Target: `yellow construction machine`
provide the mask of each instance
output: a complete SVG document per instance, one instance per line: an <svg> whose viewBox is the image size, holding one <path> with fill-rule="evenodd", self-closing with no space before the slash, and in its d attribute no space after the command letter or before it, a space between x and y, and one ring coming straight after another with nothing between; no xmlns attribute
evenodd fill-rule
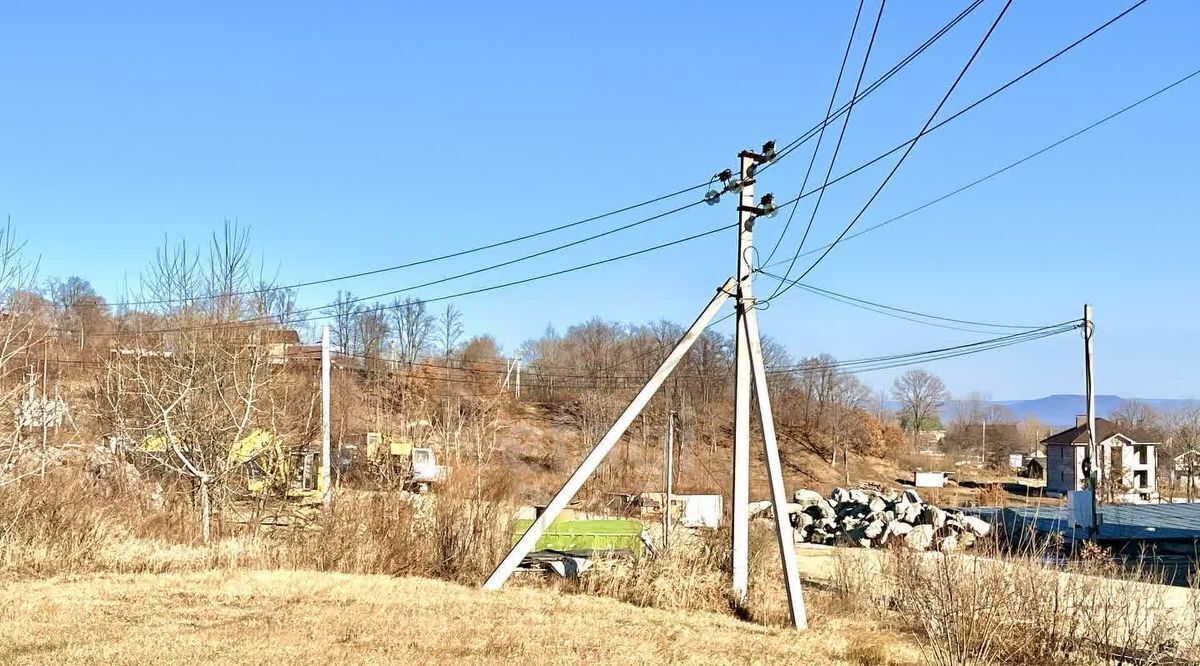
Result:
<svg viewBox="0 0 1200 666"><path fill-rule="evenodd" d="M320 472L319 453L302 447L295 448L284 445L278 437L262 429L256 429L231 445L227 455L227 461L231 468L237 468L238 474L244 474L246 491L257 495L271 488L284 489L288 497L301 498L322 495L329 482ZM170 441L166 435L154 435L143 440L138 446L139 450L152 455L167 455ZM188 455L188 447L184 446L182 452Z"/></svg>
<svg viewBox="0 0 1200 666"><path fill-rule="evenodd" d="M377 464L384 466L396 475L404 488L417 492L427 492L432 485L444 481L448 475L448 468L438 465L433 449L425 447L417 447L409 439L402 437L390 436L385 440L380 432L367 432L366 437L366 451L367 459Z"/></svg>

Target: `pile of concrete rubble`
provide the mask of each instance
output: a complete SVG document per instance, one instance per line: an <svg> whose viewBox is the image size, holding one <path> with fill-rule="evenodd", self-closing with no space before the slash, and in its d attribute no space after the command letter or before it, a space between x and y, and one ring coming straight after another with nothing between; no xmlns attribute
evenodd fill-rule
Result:
<svg viewBox="0 0 1200 666"><path fill-rule="evenodd" d="M992 527L988 522L956 510L944 510L924 502L914 490L884 492L862 489L835 488L828 499L811 490L797 491L788 507L797 542L832 545L854 545L867 548L878 548L896 544L920 551L935 549L948 552L970 547L977 538L986 536ZM770 514L770 502L757 502L751 508L751 514Z"/></svg>

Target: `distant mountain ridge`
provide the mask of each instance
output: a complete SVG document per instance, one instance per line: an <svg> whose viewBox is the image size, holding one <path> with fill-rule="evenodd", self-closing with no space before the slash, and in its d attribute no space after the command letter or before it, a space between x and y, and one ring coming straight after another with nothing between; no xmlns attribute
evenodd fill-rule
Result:
<svg viewBox="0 0 1200 666"><path fill-rule="evenodd" d="M1056 394L1035 399L1021 400L1004 400L988 401L989 403L1003 406L1012 411L1018 421L1029 415L1033 415L1044 423L1052 427L1068 427L1074 425L1076 416L1086 414L1086 400L1084 395L1074 394ZM1161 399L1127 398L1147 405L1159 411L1172 411L1194 405L1198 402L1190 399ZM1096 395L1096 408L1097 416L1108 418L1118 410L1125 398L1115 395ZM940 412L944 423L953 415L956 402L948 402Z"/></svg>
<svg viewBox="0 0 1200 666"><path fill-rule="evenodd" d="M992 400L985 403L1003 406L1010 410L1018 421L1024 419L1027 415L1031 415L1052 428L1066 428L1074 425L1076 416L1086 413L1085 396L1080 394L1056 394L1034 399L1018 400ZM1129 398L1108 394L1096 396L1096 406L1097 416L1108 418L1116 412L1124 400L1132 400L1145 404L1159 411L1172 411L1196 405L1200 400L1167 398L1163 399ZM944 424L952 420L959 401L946 402L939 413ZM885 406L893 410L899 407L898 403L891 401Z"/></svg>

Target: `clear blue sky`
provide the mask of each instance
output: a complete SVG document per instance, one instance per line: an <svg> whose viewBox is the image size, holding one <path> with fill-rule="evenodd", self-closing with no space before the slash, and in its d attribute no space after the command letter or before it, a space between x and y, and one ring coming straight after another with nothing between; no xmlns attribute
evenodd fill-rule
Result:
<svg viewBox="0 0 1200 666"><path fill-rule="evenodd" d="M796 136L823 115L855 6L847 3L776 3L743 9L731 3L208 3L146 3L9 3L0 12L0 206L40 258L42 276L83 275L111 299L141 272L165 234L200 241L229 217L249 226L266 265L288 283L401 263L588 216L694 183L733 163L737 150ZM839 247L807 280L815 285L882 302L967 319L1049 324L1079 316L1085 300L1096 306L1098 390L1152 398L1197 396L1200 361L1194 351L1198 190L1194 184L1200 133L1200 77L1100 129L949 201ZM1195 40L1200 2L1153 0L1053 65L923 141L861 223L866 226L953 189L1105 115L1200 66ZM734 266L732 233L549 281L458 300L470 332L493 332L509 350L551 324L561 329L594 315L622 321L690 320ZM918 130L1001 5L991 1L855 111L835 173L875 155ZM761 315L762 327L797 355L827 352L846 359L938 347L981 337L886 319L794 290ZM1035 2L1017 1L946 108L953 111L1098 25L1129 2ZM955 393L978 389L1006 399L1082 390L1080 338L1069 335L932 365ZM734 220L728 200L548 257L416 293L431 297L618 254ZM303 304L319 305L341 288L366 296L541 249L636 217L623 217L456 261L303 291ZM888 68L966 3L892 1L885 12L867 78ZM830 189L812 233L817 246L836 235L891 166L889 162ZM758 190L793 197L808 159L802 152L762 177ZM770 249L783 217L758 224L759 245ZM891 374L864 376L874 387L890 383Z"/></svg>

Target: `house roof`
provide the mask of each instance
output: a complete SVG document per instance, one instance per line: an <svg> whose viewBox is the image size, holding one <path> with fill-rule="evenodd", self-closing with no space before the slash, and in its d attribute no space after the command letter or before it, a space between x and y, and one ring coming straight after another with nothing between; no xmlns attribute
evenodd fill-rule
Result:
<svg viewBox="0 0 1200 666"><path fill-rule="evenodd" d="M1042 440L1042 444L1087 444L1089 440L1088 425L1085 423L1069 429L1053 434ZM1095 418L1097 434L1096 438L1098 442L1103 441L1118 433L1117 425L1104 418Z"/></svg>
<svg viewBox="0 0 1200 666"><path fill-rule="evenodd" d="M1154 435L1143 430L1124 427L1098 416L1095 420L1097 433L1096 442L1102 442L1116 435L1120 435L1134 442L1141 442L1150 443L1155 441ZM1042 444L1071 445L1086 445L1088 441L1088 428L1086 423L1051 435L1041 441Z"/></svg>

